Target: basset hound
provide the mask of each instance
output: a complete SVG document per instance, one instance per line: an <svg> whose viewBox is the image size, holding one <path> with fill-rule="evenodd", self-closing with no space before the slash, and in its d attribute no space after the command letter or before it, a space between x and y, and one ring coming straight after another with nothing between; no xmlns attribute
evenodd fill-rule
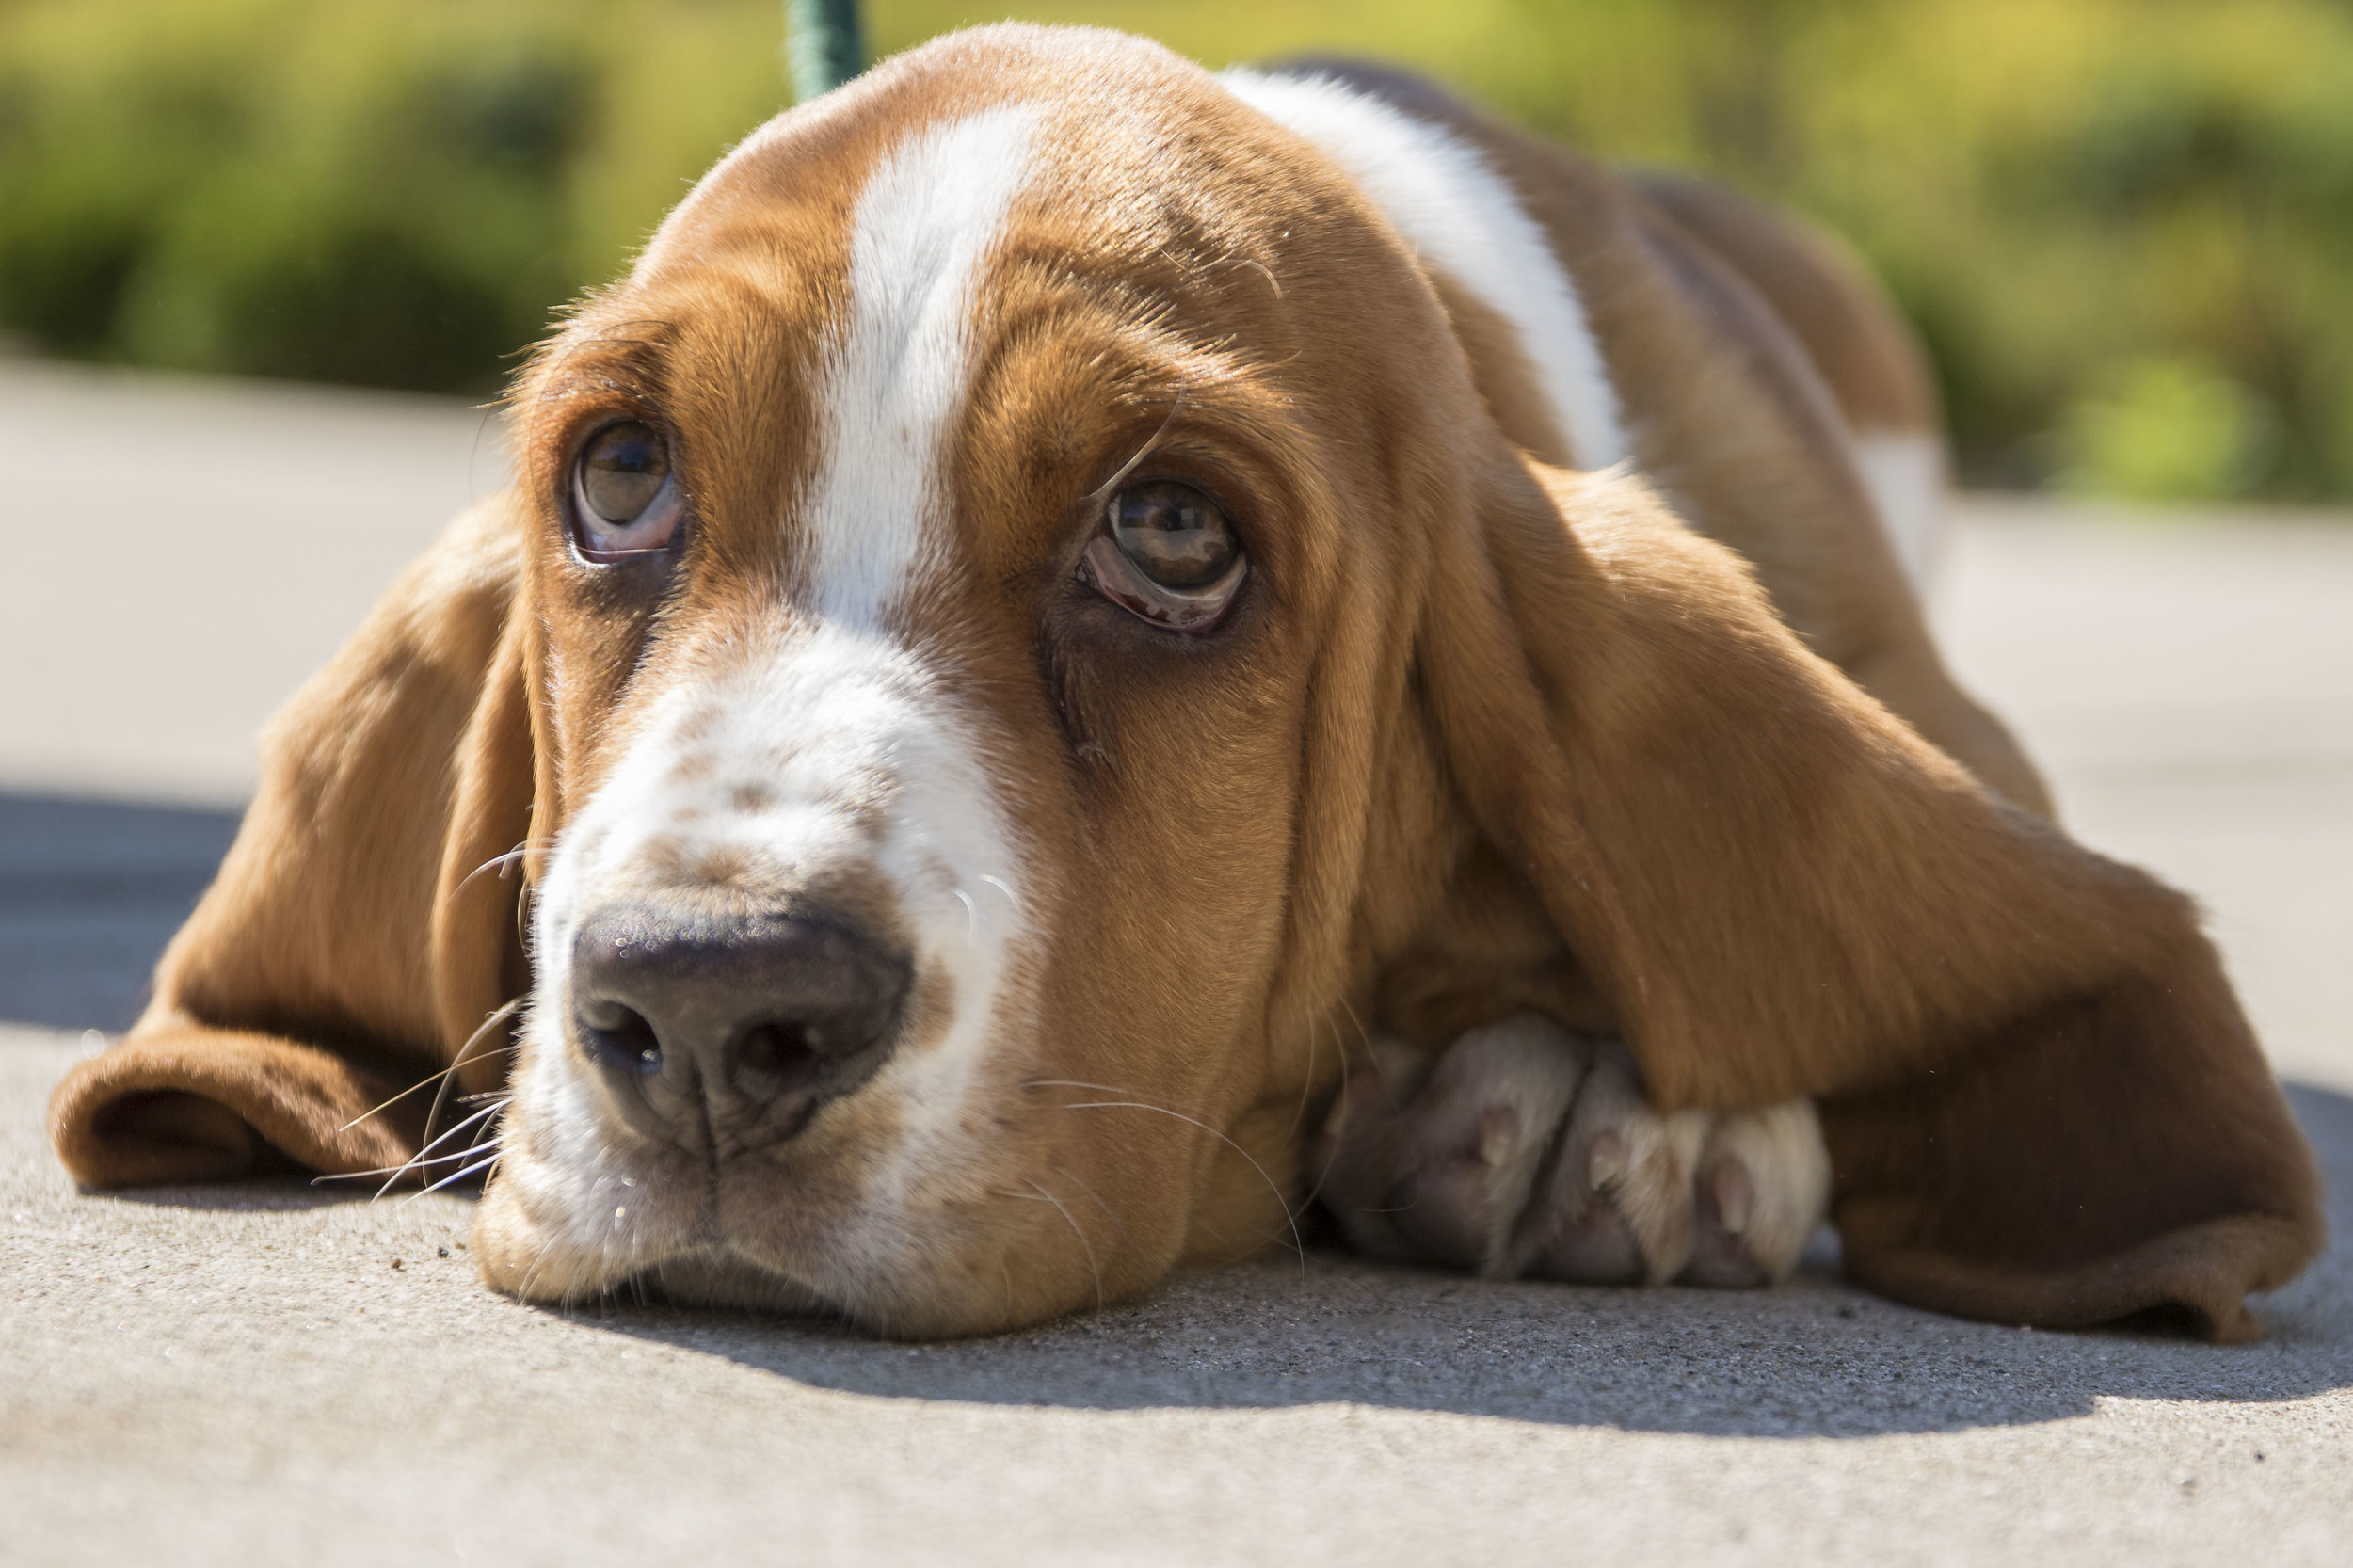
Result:
<svg viewBox="0 0 2353 1568"><path fill-rule="evenodd" d="M2160 1310L2217 1339L2255 1331L2244 1297L2292 1278L2322 1242L2314 1165L2185 898L2068 840L2021 751L1943 670L1914 588L1943 465L1920 358L1882 300L1821 238L1705 184L1625 178L1495 125L1409 79L1333 64L1213 75L1130 37L1007 24L935 41L758 130L693 188L622 280L572 312L512 390L513 486L458 519L268 732L264 783L216 881L163 958L145 1017L57 1089L52 1131L67 1167L90 1187L225 1179L273 1168L488 1181L473 1248L491 1287L541 1302L650 1286L675 1300L827 1310L896 1336L989 1332L1135 1293L1171 1272L1284 1242L1312 1199L1362 1248L1506 1276L1749 1286L1779 1277L1827 1213L1851 1279L1901 1301L2006 1322L2080 1325Z"/></svg>

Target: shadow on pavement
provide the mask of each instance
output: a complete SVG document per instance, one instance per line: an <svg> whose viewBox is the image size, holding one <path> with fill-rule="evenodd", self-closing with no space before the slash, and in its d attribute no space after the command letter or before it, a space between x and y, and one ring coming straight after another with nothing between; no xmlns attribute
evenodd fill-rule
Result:
<svg viewBox="0 0 2353 1568"><path fill-rule="evenodd" d="M151 971L163 948L207 886L236 831L238 812L130 805L21 794L0 794L0 1019L63 1028L118 1032L129 1026L145 1003Z"/></svg>
<svg viewBox="0 0 2353 1568"><path fill-rule="evenodd" d="M295 1212L366 1204L376 1200L382 1178L317 1181L304 1175L288 1175L202 1185L139 1188L83 1192L107 1201L142 1207L212 1212ZM396 1203L415 1190L411 1188L385 1194L383 1202Z"/></svg>
<svg viewBox="0 0 2353 1568"><path fill-rule="evenodd" d="M1180 1276L1137 1303L993 1339L918 1347L874 1341L845 1326L648 1306L615 1306L561 1315L622 1336L712 1355L812 1385L865 1395L1106 1410L1181 1407L1246 1410L1338 1401L1559 1424L1714 1435L1854 1437L2042 1422L2088 1415L2101 1399L2276 1402L2353 1386L2353 1256L2337 1247L2263 1307L2273 1334L2259 1345L2221 1348L2145 1332L2039 1333L1943 1318L1866 1296L1836 1281L1834 1259L1817 1255L1789 1286L1761 1293L1587 1289L1534 1283L1503 1285L1379 1265L1312 1247L1306 1256ZM2338 1233L2353 1217L2353 1098L2299 1085L2289 1092L2323 1159Z"/></svg>

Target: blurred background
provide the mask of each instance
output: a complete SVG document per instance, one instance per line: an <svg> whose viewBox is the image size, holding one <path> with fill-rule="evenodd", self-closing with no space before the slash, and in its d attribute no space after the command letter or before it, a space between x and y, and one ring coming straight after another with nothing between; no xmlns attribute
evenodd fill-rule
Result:
<svg viewBox="0 0 2353 1568"><path fill-rule="evenodd" d="M1016 6L1022 16L1140 30L1211 65L1316 46L1416 63L1514 120L1615 158L1705 168L1821 218L1871 259L1934 348L1967 481L2138 498L2345 498L2353 487L2353 9L2345 0L1143 0ZM34 352L124 364L479 394L490 392L556 304L613 275L696 173L787 101L776 0L0 0L0 328ZM877 55L1004 10L966 0L870 0L867 24Z"/></svg>
<svg viewBox="0 0 2353 1568"><path fill-rule="evenodd" d="M1210 65L1319 48L1416 64L1508 118L1617 159L1702 168L1818 218L1867 256L1928 338L1944 379L1965 487L1931 608L1955 668L2023 733L2085 841L2153 869L2202 898L2277 1061L2313 1082L2353 1079L2353 0L1137 0L1021 5L1020 15L1144 31ZM456 508L504 481L496 422L481 408L561 303L612 277L701 169L788 101L782 0L0 0L0 427L9 434L10 544L0 590L0 1019L118 1030L137 1013L152 956L206 883L254 781L256 731ZM1003 14L1000 0L867 0L872 54Z"/></svg>

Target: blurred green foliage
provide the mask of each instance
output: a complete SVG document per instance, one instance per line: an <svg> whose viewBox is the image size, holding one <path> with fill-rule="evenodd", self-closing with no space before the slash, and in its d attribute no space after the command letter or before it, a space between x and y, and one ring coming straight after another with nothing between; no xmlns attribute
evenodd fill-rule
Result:
<svg viewBox="0 0 2353 1568"><path fill-rule="evenodd" d="M1515 120L1617 158L1702 168L1818 216L1877 264L1935 349L1966 472L1975 479L2146 496L2353 496L2353 8L2343 0L1079 0L1019 7L1021 15L1144 31L1211 65L1313 47L1416 63ZM52 353L200 370L483 392L579 288L610 277L704 166L785 102L778 0L0 0L0 327ZM869 31L878 53L1005 12L969 0L869 0Z"/></svg>

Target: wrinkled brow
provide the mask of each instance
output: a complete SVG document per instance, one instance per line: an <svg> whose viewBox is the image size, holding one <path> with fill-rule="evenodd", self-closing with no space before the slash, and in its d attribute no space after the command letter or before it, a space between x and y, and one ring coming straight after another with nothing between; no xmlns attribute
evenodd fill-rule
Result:
<svg viewBox="0 0 2353 1568"><path fill-rule="evenodd" d="M584 396L601 395L643 403L655 402L666 380L668 351L676 330L671 323L659 317L617 313L601 317L584 312L563 330L544 341L535 351L512 398L516 413L528 422L536 408L557 406Z"/></svg>

